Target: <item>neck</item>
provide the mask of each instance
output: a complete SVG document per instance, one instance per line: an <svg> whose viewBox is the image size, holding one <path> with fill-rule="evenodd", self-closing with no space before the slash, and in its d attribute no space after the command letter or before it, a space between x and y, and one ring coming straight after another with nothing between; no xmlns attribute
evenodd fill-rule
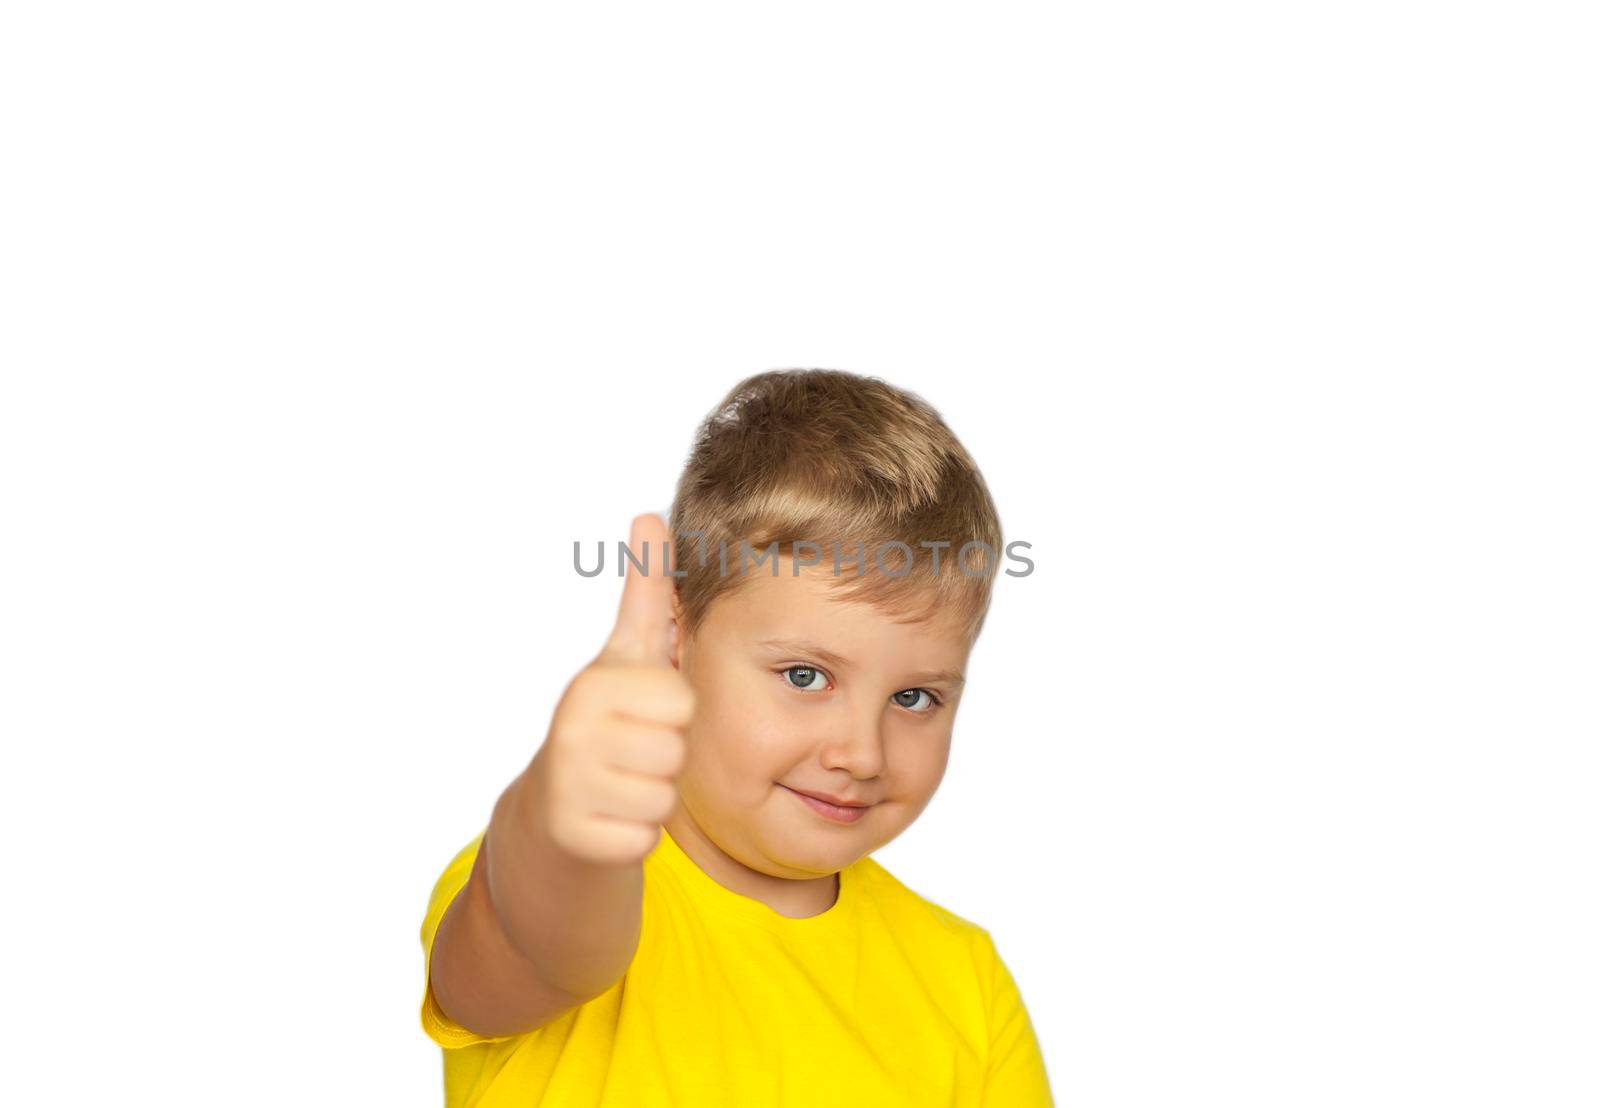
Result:
<svg viewBox="0 0 1600 1108"><path fill-rule="evenodd" d="M665 831L691 860L719 885L737 894L762 902L779 914L791 918L805 918L823 913L836 904L840 879L837 873L812 878L776 876L750 867L730 855L714 842L689 815L680 803L664 824Z"/></svg>

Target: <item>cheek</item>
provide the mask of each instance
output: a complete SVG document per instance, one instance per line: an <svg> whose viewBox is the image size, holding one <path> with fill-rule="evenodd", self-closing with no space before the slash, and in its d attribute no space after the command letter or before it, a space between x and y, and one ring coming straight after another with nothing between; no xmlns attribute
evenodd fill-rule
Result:
<svg viewBox="0 0 1600 1108"><path fill-rule="evenodd" d="M759 676L718 674L715 678L696 683L695 735L704 734L707 746L720 752L723 757L741 756L782 747L788 733L794 729L794 721L786 719L770 688L762 685Z"/></svg>
<svg viewBox="0 0 1600 1108"><path fill-rule="evenodd" d="M950 743L948 735L941 738L919 734L895 750L895 771L914 791L923 792L930 791L938 785L947 769L950 751Z"/></svg>
<svg viewBox="0 0 1600 1108"><path fill-rule="evenodd" d="M709 788L745 789L778 779L805 750L805 737L790 721L776 717L768 705L725 700L709 705L703 698L699 703L688 741L688 754L682 774L706 782Z"/></svg>

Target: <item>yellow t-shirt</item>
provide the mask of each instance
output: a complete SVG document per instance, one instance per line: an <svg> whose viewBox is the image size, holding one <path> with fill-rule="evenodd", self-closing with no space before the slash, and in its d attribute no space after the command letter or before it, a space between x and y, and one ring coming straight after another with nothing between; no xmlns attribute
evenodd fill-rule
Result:
<svg viewBox="0 0 1600 1108"><path fill-rule="evenodd" d="M644 865L641 937L629 969L609 990L530 1033L483 1037L457 1025L440 1009L426 980L420 1021L426 1034L443 1049L446 1108L722 1108L867 1108L1046 1108L1053 1105L1040 1050L1017 985L987 931L911 891L868 855L842 870L836 904L815 917L792 918L717 884L664 831ZM449 863L433 890L421 930L426 966L443 911L467 881L482 832Z"/></svg>

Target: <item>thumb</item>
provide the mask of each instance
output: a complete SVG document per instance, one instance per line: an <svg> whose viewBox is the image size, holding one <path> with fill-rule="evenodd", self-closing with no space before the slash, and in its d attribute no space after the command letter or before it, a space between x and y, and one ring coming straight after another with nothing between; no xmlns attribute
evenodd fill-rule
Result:
<svg viewBox="0 0 1600 1108"><path fill-rule="evenodd" d="M628 545L633 557L646 566L645 573L625 555L618 553L628 567L616 622L602 654L608 657L633 662L671 664L671 630L673 618L674 577L667 575L666 553L670 538L666 523L657 513L644 513L633 518Z"/></svg>

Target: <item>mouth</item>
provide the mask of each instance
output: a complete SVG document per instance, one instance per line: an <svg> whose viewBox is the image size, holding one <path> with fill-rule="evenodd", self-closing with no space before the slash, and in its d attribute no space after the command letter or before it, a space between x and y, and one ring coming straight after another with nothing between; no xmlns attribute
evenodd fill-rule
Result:
<svg viewBox="0 0 1600 1108"><path fill-rule="evenodd" d="M835 822L852 823L862 818L873 805L862 803L840 804L813 793L795 789L777 782L783 788L794 795L818 815Z"/></svg>

